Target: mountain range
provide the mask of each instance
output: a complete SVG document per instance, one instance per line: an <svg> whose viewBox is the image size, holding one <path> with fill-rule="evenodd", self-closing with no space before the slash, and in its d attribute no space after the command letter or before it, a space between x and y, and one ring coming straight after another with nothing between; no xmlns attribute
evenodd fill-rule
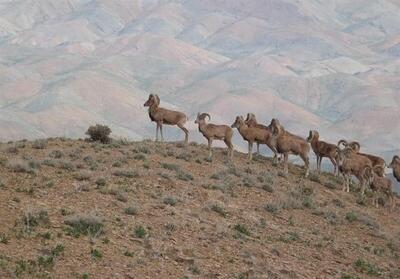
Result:
<svg viewBox="0 0 400 279"><path fill-rule="evenodd" d="M175 1L153 0L132 1L118 0L0 0L0 139L4 141L25 138L29 139L55 136L82 137L88 126L97 123L110 125L115 137L138 139L155 137L155 124L151 123L143 104L150 93L159 94L162 106L187 112L192 140L202 140L193 122L197 112L209 112L213 122L231 124L236 116L252 112L257 115L259 122L266 123L276 116L287 129L305 137L310 129L317 129L325 140L335 142L342 138L360 141L364 151L377 153L389 160L394 153L399 153L400 130L397 120L400 116L399 90L400 86L400 1L390 0L180 0ZM178 129L168 128L165 137L170 140L184 138ZM235 142L240 146L243 142L236 133Z"/></svg>

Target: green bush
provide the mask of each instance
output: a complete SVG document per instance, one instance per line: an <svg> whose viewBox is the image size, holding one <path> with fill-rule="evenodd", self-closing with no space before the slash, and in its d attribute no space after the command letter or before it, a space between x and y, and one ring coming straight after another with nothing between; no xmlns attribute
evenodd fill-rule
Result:
<svg viewBox="0 0 400 279"><path fill-rule="evenodd" d="M93 141L98 141L104 144L107 144L111 142L111 138L109 136L111 133L111 129L108 127L109 126L96 124L95 126L90 126L86 132L86 135L88 135L90 140Z"/></svg>

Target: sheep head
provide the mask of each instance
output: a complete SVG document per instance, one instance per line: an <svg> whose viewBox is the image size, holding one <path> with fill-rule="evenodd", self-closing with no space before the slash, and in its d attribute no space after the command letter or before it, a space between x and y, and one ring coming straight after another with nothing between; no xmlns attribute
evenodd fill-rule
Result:
<svg viewBox="0 0 400 279"><path fill-rule="evenodd" d="M278 119L273 118L269 126L271 129L273 135L278 136L283 134L285 130L284 129L280 123Z"/></svg>
<svg viewBox="0 0 400 279"><path fill-rule="evenodd" d="M243 116L237 116L234 123L231 126L231 128L238 128L242 126L244 123L245 125L245 121L243 117Z"/></svg>
<svg viewBox="0 0 400 279"><path fill-rule="evenodd" d="M159 105L160 101L159 97L157 96L159 95L156 95L150 94L147 101L144 104L145 107L149 107L153 105L154 104L155 104Z"/></svg>
<svg viewBox="0 0 400 279"><path fill-rule="evenodd" d="M207 116L209 120L211 119L210 115L207 113L198 113L195 122L197 124L206 120L205 119Z"/></svg>
<svg viewBox="0 0 400 279"><path fill-rule="evenodd" d="M311 142L314 138L318 139L319 137L319 133L315 130L310 130L309 133L309 135L307 139L307 142Z"/></svg>

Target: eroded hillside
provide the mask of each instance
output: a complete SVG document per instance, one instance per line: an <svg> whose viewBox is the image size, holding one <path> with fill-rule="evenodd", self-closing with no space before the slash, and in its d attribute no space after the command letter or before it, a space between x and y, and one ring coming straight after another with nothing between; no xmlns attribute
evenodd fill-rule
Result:
<svg viewBox="0 0 400 279"><path fill-rule="evenodd" d="M206 160L207 152L205 146L192 143L186 147L176 143L130 142L121 141L108 145L63 139L50 139L45 141L8 143L0 145L0 278L327 278L399 278L400 241L399 208L390 213L386 208L372 208L370 198L361 199L356 192L342 193L339 180L329 174L313 175L308 179L303 178L303 169L290 165L290 175L287 179L281 175L280 166L273 166L269 159L260 157L248 164L245 154L235 153L234 163L228 161L223 149L217 149L212 162Z"/></svg>

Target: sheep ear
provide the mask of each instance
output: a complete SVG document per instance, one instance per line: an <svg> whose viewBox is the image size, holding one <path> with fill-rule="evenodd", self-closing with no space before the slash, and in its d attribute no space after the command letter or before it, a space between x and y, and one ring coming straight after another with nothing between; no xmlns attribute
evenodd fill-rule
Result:
<svg viewBox="0 0 400 279"><path fill-rule="evenodd" d="M157 99L157 103L159 106L160 102L160 99L158 95L155 95L156 101Z"/></svg>

